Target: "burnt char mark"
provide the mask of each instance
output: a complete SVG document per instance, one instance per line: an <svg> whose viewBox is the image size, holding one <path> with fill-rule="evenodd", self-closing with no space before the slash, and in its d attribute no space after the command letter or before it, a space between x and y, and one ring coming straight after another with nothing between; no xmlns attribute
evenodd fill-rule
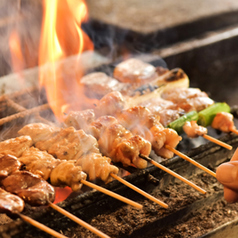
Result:
<svg viewBox="0 0 238 238"><path fill-rule="evenodd" d="M133 96L139 93L141 95L146 94L144 93L152 92L158 88L158 86L154 85L147 84L143 85L134 90L134 92L132 96Z"/></svg>
<svg viewBox="0 0 238 238"><path fill-rule="evenodd" d="M185 74L183 70L179 68L176 68L171 70L169 75L167 75L169 76L165 78L165 81L170 82L175 81L179 79L184 78Z"/></svg>

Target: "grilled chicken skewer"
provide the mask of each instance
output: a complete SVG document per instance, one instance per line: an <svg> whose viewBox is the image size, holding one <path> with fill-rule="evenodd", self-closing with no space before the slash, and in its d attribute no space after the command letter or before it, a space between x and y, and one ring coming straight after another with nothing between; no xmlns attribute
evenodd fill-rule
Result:
<svg viewBox="0 0 238 238"><path fill-rule="evenodd" d="M52 153L54 146L57 146L58 142L65 151L63 152L58 150L56 155L58 159L62 159L62 154L64 159L72 158L70 159L75 159L75 165L80 165L85 172L89 174L89 179L93 181L96 177L106 182L108 182L113 178L118 180L118 176L115 175L118 173L118 168L110 164L110 160L108 157L102 156L97 148L97 143L96 139L91 136L86 135L81 129L79 134L74 128L66 128L68 129L63 129L56 135L47 141L52 142L51 146L47 147L48 151ZM20 135L26 133L32 136L34 142L37 147L41 148L46 148L47 145L42 140L44 139L40 131L46 132L47 130L52 131L52 127L44 124L32 124L26 126L19 131ZM73 144L74 148L78 153L71 154L70 146L64 146L66 142L64 141L60 144L60 138L67 139L77 137L76 141L81 140L81 143L78 143L79 146ZM131 185L131 188L142 194L148 198L151 199L152 196L146 193ZM156 203L167 209L168 205L157 199L153 198ZM81 180L81 184L82 183L88 186L92 186L98 190L103 188L95 187L97 185L89 184L85 180ZM79 135L81 135L81 139L78 139ZM68 136L67 137L67 133L72 134ZM84 143L88 143L85 147ZM24 155L22 160L24 163ZM104 193L108 191L103 190ZM46 136L49 133L45 133ZM77 149L74 147L80 147ZM93 149L93 153L91 152ZM139 206L135 206L139 208Z"/></svg>
<svg viewBox="0 0 238 238"><path fill-rule="evenodd" d="M31 147L23 152L22 155L18 154L20 156L19 161L24 164L25 168L39 175L45 179L49 179L50 178L52 185L57 186L63 186L68 185L75 191L79 190L83 184L98 190L126 203L140 209L142 208L142 205L108 190L95 185L86 181L86 174L83 172L81 167L76 164L80 161L68 160L57 160L51 155L44 151L41 151L33 147ZM11 144L11 142L15 143L20 141L23 136L18 138L10 139L0 143L0 147L6 144ZM101 172L102 176L105 177L104 171L102 169L97 172ZM11 154L10 147L7 152ZM100 160L96 161L100 163ZM118 170L114 165L114 166L118 172Z"/></svg>
<svg viewBox="0 0 238 238"><path fill-rule="evenodd" d="M127 153L130 152L128 155L130 156L129 159L133 154L135 157L139 156L143 160L147 161L176 177L204 194L207 192L194 184L168 169L163 166L157 166L152 159L149 159L148 156L140 152L137 147L129 146L131 143L127 143L128 147L120 147L121 140L127 141L128 137L131 139L132 133L124 128L121 124L119 124L115 117L107 116L98 117L94 122L92 118L94 115L91 109L87 111L77 112L73 112L69 114L65 120L66 125L74 125L78 127L84 126L86 130L97 138L99 143L99 147L103 153L109 153L112 158L115 156L119 156L119 160L122 153L123 156L121 157L127 156ZM115 152L118 146L123 152L116 154ZM130 165L129 163L127 164L123 161L119 161L126 165ZM138 125L137 120L134 124ZM149 140L146 142L150 144ZM147 130L149 128L145 127ZM125 150L124 155L123 150ZM150 153L148 150L148 154Z"/></svg>
<svg viewBox="0 0 238 238"><path fill-rule="evenodd" d="M24 201L18 196L10 193L0 188L0 213L4 213L8 215L16 215L20 217L23 220L27 222L41 230L42 230L51 235L55 237L64 238L66 238L67 237L63 235L40 223L34 220L33 219L22 214L20 213L23 211L24 207Z"/></svg>
<svg viewBox="0 0 238 238"><path fill-rule="evenodd" d="M108 238L108 236L86 223L80 219L74 216L63 209L52 203L55 197L55 191L53 187L43 179L40 175L36 175L28 171L24 171L20 170L22 165L18 159L14 156L7 154L1 154L0 161L1 172L0 183L4 188L4 189L12 194L15 194L31 205L35 206L48 205L55 209L64 215L68 217L101 237ZM20 214L19 214L23 209L21 202L15 209L20 217L33 225L37 225L35 221ZM40 225L40 227L51 234L54 231L48 230L44 226ZM64 236L58 236L61 237L66 237ZM12 204L10 203L8 206Z"/></svg>

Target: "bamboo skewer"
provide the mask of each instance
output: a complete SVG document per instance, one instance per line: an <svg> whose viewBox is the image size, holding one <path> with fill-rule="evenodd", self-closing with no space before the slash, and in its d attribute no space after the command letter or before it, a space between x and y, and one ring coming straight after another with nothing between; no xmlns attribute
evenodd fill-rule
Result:
<svg viewBox="0 0 238 238"><path fill-rule="evenodd" d="M22 221L23 219L24 221L29 223L39 229L55 237L62 238L68 238L62 234L59 233L44 225L40 223L29 217L22 214L18 213L18 216L21 217Z"/></svg>
<svg viewBox="0 0 238 238"><path fill-rule="evenodd" d="M206 134L204 134L203 137L208 140L221 146L229 150L232 150L232 146L227 144L228 143L225 143L217 139Z"/></svg>
<svg viewBox="0 0 238 238"><path fill-rule="evenodd" d="M230 131L238 135L238 130L234 128L230 128Z"/></svg>
<svg viewBox="0 0 238 238"><path fill-rule="evenodd" d="M85 180L81 180L80 182L85 185L92 188L97 190L108 195L117 199L130 205L135 207L139 209L142 209L143 207L142 205L138 203L124 197L120 195L106 189L90 182Z"/></svg>
<svg viewBox="0 0 238 238"><path fill-rule="evenodd" d="M168 145L165 145L165 148L171 151L175 154L186 160L194 165L199 168L208 173L216 178L216 173L215 173L204 166L200 164L194 160L190 158L184 154L175 149Z"/></svg>
<svg viewBox="0 0 238 238"><path fill-rule="evenodd" d="M69 218L80 225L89 230L100 237L105 238L110 238L110 237L97 229L89 224L80 219L74 215L70 213L62 208L58 206L57 205L50 202L49 201L49 206L55 210Z"/></svg>
<svg viewBox="0 0 238 238"><path fill-rule="evenodd" d="M140 157L144 159L152 164L157 167L163 170L173 176L184 182L195 189L203 194L206 194L206 191L190 181L183 177L171 170L160 164L148 157L140 154Z"/></svg>
<svg viewBox="0 0 238 238"><path fill-rule="evenodd" d="M156 198L142 190L132 184L128 182L122 178L113 173L111 173L110 176L111 176L115 179L122 183L128 187L139 193L145 197L153 201L163 207L167 209L168 207L169 206L165 203Z"/></svg>

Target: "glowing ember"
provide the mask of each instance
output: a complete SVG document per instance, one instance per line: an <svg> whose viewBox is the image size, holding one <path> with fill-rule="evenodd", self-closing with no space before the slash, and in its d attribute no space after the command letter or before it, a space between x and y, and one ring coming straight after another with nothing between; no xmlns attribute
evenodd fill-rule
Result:
<svg viewBox="0 0 238 238"><path fill-rule="evenodd" d="M42 29L42 33L40 45L39 60L39 65L50 64L50 67L41 69L39 75L40 85L45 87L47 95L48 101L54 113L60 121L62 118L62 108L65 112L65 104L69 109L69 105L77 105L77 109L82 109L81 106L85 101L83 90L80 85L79 80L84 73L80 69L76 72L68 72L71 70L66 68L61 64L58 63L70 55L79 55L84 51L89 50L93 50L93 44L87 35L81 30L81 23L87 19L87 8L85 2L82 0L52 0L50 1L44 0L44 11Z"/></svg>
<svg viewBox="0 0 238 238"><path fill-rule="evenodd" d="M56 204L60 202L65 200L72 192L72 189L69 187L59 188L61 187L56 187L55 190L55 199L54 203Z"/></svg>

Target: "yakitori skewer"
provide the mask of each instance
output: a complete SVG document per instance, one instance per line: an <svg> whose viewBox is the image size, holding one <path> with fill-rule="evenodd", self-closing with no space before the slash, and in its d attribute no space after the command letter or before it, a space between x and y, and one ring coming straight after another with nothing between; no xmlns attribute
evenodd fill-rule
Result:
<svg viewBox="0 0 238 238"><path fill-rule="evenodd" d="M108 236L94 227L80 219L67 211L58 206L57 205L50 202L49 205L52 208L62 214L74 221L85 228L89 230L100 237L105 238L109 238L109 236Z"/></svg>
<svg viewBox="0 0 238 238"><path fill-rule="evenodd" d="M200 112L192 111L182 116L176 120L171 123L167 126L175 130L179 133L185 132L186 133L188 137L193 138L200 136L201 136L206 139L227 149L231 150L232 146L207 134L207 129L206 127L211 124L212 119L209 118L211 117L215 118L215 115L211 113L210 107L211 108L216 108L218 112L218 110L225 110L226 108L226 104L217 103L206 109ZM197 123L198 120L198 125Z"/></svg>
<svg viewBox="0 0 238 238"><path fill-rule="evenodd" d="M23 220L26 222L27 222L32 225L41 230L55 237L62 238L67 238L67 237L46 226L31 218L22 214L18 213L18 216ZM105 236L103 237L107 237L109 236Z"/></svg>
<svg viewBox="0 0 238 238"><path fill-rule="evenodd" d="M184 182L195 189L203 194L206 194L206 191L190 181L178 174L162 165L163 164L158 163L150 158L141 154L140 153L140 157L145 160L157 167L168 173L173 176Z"/></svg>
<svg viewBox="0 0 238 238"><path fill-rule="evenodd" d="M133 185L127 181L120 177L115 174L111 173L110 175L115 179L122 183L128 187L139 193L145 197L156 203L165 208L168 208L168 205L167 204L152 196L144 191Z"/></svg>
<svg viewBox="0 0 238 238"><path fill-rule="evenodd" d="M175 149L168 145L166 145L164 146L175 154L191 163L197 167L208 173L213 176L216 177L216 173L215 173L202 165L197 162L184 154Z"/></svg>

